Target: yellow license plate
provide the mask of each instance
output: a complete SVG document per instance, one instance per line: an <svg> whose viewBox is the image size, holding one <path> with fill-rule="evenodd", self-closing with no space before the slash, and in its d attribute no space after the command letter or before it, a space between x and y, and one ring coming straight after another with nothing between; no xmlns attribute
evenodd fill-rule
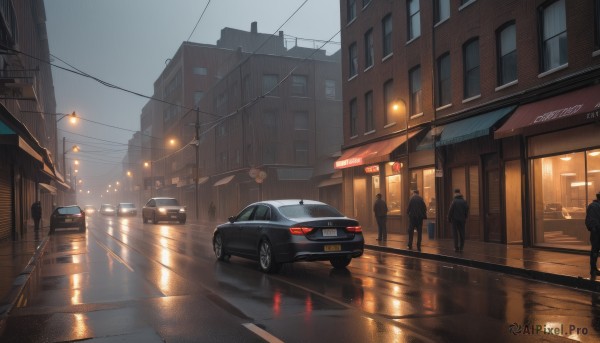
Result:
<svg viewBox="0 0 600 343"><path fill-rule="evenodd" d="M324 247L324 251L330 252L333 251L341 251L341 246L340 244L336 244L334 245L325 245Z"/></svg>

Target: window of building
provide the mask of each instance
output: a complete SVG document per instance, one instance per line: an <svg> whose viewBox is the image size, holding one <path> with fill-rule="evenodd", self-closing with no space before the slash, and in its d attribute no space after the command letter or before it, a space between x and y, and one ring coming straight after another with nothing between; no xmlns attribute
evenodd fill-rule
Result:
<svg viewBox="0 0 600 343"><path fill-rule="evenodd" d="M370 67L374 65L374 50L373 31L374 30L370 29L365 33L364 37L365 47L365 69Z"/></svg>
<svg viewBox="0 0 600 343"><path fill-rule="evenodd" d="M409 71L409 88L411 96L410 101L410 114L413 115L423 113L422 100L422 96L421 73L420 66L416 66Z"/></svg>
<svg viewBox="0 0 600 343"><path fill-rule="evenodd" d="M392 53L392 19L391 14L388 14L382 21L382 31L383 33L382 38L383 54L384 58Z"/></svg>
<svg viewBox="0 0 600 343"><path fill-rule="evenodd" d="M308 112L306 111L298 111L294 112L294 130L308 130L309 126L308 119Z"/></svg>
<svg viewBox="0 0 600 343"><path fill-rule="evenodd" d="M296 140L298 141L294 141L294 163L296 164L300 164L304 165L308 164L308 142L304 140Z"/></svg>
<svg viewBox="0 0 600 343"><path fill-rule="evenodd" d="M408 26L408 39L409 41L415 38L420 36L420 9L419 0L407 0Z"/></svg>
<svg viewBox="0 0 600 343"><path fill-rule="evenodd" d="M497 31L497 44L498 60L497 64L498 68L498 84L503 85L513 81L517 80L517 63L516 40L516 26L514 22L510 22L502 27Z"/></svg>
<svg viewBox="0 0 600 343"><path fill-rule="evenodd" d="M351 78L357 75L358 71L358 52L356 43L352 43L349 47L348 52L349 50L349 78Z"/></svg>
<svg viewBox="0 0 600 343"><path fill-rule="evenodd" d="M251 78L249 74L247 74L243 76L242 84L243 88L244 101L246 102L250 100L252 96Z"/></svg>
<svg viewBox="0 0 600 343"><path fill-rule="evenodd" d="M262 157L263 155L263 164L273 164L276 162L277 150L277 144L274 143L276 142L266 142L263 146L262 153L263 151Z"/></svg>
<svg viewBox="0 0 600 343"><path fill-rule="evenodd" d="M393 164L385 163L385 171L386 201L388 208L388 214L393 215L402 215L405 211L404 201L404 197L402 193L402 177L401 172L402 168L398 168ZM394 162L397 164L398 162Z"/></svg>
<svg viewBox="0 0 600 343"><path fill-rule="evenodd" d="M373 93L374 92L370 91L365 94L365 131L368 132L372 131L376 128L374 128L373 106Z"/></svg>
<svg viewBox="0 0 600 343"><path fill-rule="evenodd" d="M384 97L383 96L384 106L384 117L386 125L392 123L393 119L391 111L392 102L394 101L393 84L393 80L388 80L384 85L383 89L383 93Z"/></svg>
<svg viewBox="0 0 600 343"><path fill-rule="evenodd" d="M450 61L450 57L449 53L445 53L437 59L437 79L438 83L437 88L437 105L438 107L450 104L451 102L451 78Z"/></svg>
<svg viewBox="0 0 600 343"><path fill-rule="evenodd" d="M219 158L221 169L222 170L226 169L227 167L227 161L228 159L227 152L223 152L219 153Z"/></svg>
<svg viewBox="0 0 600 343"><path fill-rule="evenodd" d="M541 40L541 64L542 72L554 69L567 63L567 55L568 51L567 42L567 34L566 21L565 4L564 0L557 0L549 3L540 9Z"/></svg>
<svg viewBox="0 0 600 343"><path fill-rule="evenodd" d="M586 206L595 199L595 194L600 184L600 149L594 149L575 153L570 153L534 159L533 164L534 179L535 239L536 244L550 245L577 248L589 250L589 234L584 225Z"/></svg>
<svg viewBox="0 0 600 343"><path fill-rule="evenodd" d="M480 69L479 46L479 40L476 38L467 42L463 47L464 82L464 98L467 99L476 96L480 94Z"/></svg>
<svg viewBox="0 0 600 343"><path fill-rule="evenodd" d="M436 210L435 187L435 175L434 168L427 168L425 169L417 169L411 170L411 174L410 191L415 190L419 190L420 195L422 196L427 206L427 219L436 219Z"/></svg>
<svg viewBox="0 0 600 343"><path fill-rule="evenodd" d="M357 102L356 98L355 98L350 101L349 108L349 120L350 136L352 137L357 135L358 134L357 127Z"/></svg>
<svg viewBox="0 0 600 343"><path fill-rule="evenodd" d="M225 123L222 123L217 126L217 135L221 137L226 135L227 133L226 127Z"/></svg>
<svg viewBox="0 0 600 343"><path fill-rule="evenodd" d="M303 75L293 75L292 78L292 87L291 92L293 96L307 96L308 93L307 88L307 76Z"/></svg>
<svg viewBox="0 0 600 343"><path fill-rule="evenodd" d="M203 76L207 75L207 68L205 67L194 67L193 70L193 74L197 75L201 75Z"/></svg>
<svg viewBox="0 0 600 343"><path fill-rule="evenodd" d="M600 0L595 0L595 6L594 27L594 32L595 46L595 50L600 50Z"/></svg>
<svg viewBox="0 0 600 343"><path fill-rule="evenodd" d="M275 95L277 94L277 90L276 87L278 84L278 75L276 74L264 74L262 80L262 94Z"/></svg>
<svg viewBox="0 0 600 343"><path fill-rule="evenodd" d="M434 19L435 23L439 23L449 18L450 16L450 0L436 0L434 4Z"/></svg>
<svg viewBox="0 0 600 343"><path fill-rule="evenodd" d="M335 80L325 80L325 95L326 99L330 100L334 100L336 97L336 84Z"/></svg>
<svg viewBox="0 0 600 343"><path fill-rule="evenodd" d="M356 17L356 0L347 0L347 23L349 23L355 19Z"/></svg>
<svg viewBox="0 0 600 343"><path fill-rule="evenodd" d="M197 91L195 92L194 93L194 106L198 106L198 105L202 99L204 95L204 92L202 91Z"/></svg>

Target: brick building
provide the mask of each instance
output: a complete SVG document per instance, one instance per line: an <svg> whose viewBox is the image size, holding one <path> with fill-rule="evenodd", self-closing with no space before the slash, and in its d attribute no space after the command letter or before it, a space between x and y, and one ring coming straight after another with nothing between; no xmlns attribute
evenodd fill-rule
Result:
<svg viewBox="0 0 600 343"><path fill-rule="evenodd" d="M600 1L530 0L521 1L451 0L420 1L416 0L397 1L341 0L343 101L344 111L344 147L335 167L344 172L344 212L356 217L367 227L375 228L371 207L376 193L382 193L391 210L389 227L392 231L404 233L407 222L404 213L410 190L419 189L429 205L430 222L434 223L437 236L452 237L445 219L454 188L459 188L471 206L466 238L474 240L573 249L589 249L581 217L587 203L600 188L600 136L593 133L598 131L598 84L600 72Z"/></svg>
<svg viewBox="0 0 600 343"><path fill-rule="evenodd" d="M341 103L340 54L326 55L325 51L295 47L287 49L282 31L278 35L262 34L257 31L257 23L253 23L249 32L224 27L217 45L184 42L155 83L155 97L166 101L150 101L141 113L142 160L153 162L145 174L145 194L174 196L180 199L188 208L190 218L195 218L196 209L201 220L208 218L208 209L212 201L216 208L217 219L224 220L251 202L261 199L286 197L322 199L335 205L341 204L341 178L335 178L332 162L341 145Z"/></svg>

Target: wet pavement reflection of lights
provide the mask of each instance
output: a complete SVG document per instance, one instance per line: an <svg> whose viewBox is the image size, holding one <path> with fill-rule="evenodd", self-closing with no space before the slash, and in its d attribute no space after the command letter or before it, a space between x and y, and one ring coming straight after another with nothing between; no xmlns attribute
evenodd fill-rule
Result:
<svg viewBox="0 0 600 343"><path fill-rule="evenodd" d="M70 282L72 291L71 302L72 305L77 305L82 303L81 298L81 290L80 292L81 284L81 274L74 274L69 278L71 278Z"/></svg>
<svg viewBox="0 0 600 343"><path fill-rule="evenodd" d="M309 294L307 294L305 301L305 320L308 321L312 318L313 306L312 296L309 292Z"/></svg>
<svg viewBox="0 0 600 343"><path fill-rule="evenodd" d="M281 299L282 295L280 290L278 289L274 291L273 298L273 313L275 317L279 317L279 316L281 313Z"/></svg>
<svg viewBox="0 0 600 343"><path fill-rule="evenodd" d="M79 340L89 338L90 334L90 328L87 326L86 319L87 316L81 313L75 313L74 316L73 334L74 334L76 340Z"/></svg>

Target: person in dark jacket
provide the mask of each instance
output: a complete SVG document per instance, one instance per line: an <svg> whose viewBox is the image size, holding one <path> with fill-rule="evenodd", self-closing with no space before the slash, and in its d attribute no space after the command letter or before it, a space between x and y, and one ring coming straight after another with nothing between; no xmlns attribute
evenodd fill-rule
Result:
<svg viewBox="0 0 600 343"><path fill-rule="evenodd" d="M376 200L373 207L374 215L375 215L378 228L378 236L377 241L387 241L387 218L388 208L386 202L382 198L382 194L376 194Z"/></svg>
<svg viewBox="0 0 600 343"><path fill-rule="evenodd" d="M32 204L31 209L31 214L34 221L34 230L39 230L40 226L40 222L42 215L42 209L40 201L36 201Z"/></svg>
<svg viewBox="0 0 600 343"><path fill-rule="evenodd" d="M585 223L587 228L590 232L590 241L591 245L590 258L590 274L592 279L595 279L596 275L600 272L597 268L597 260L600 253L600 191L596 195L596 199L591 203L588 206L586 210L586 216Z"/></svg>
<svg viewBox="0 0 600 343"><path fill-rule="evenodd" d="M469 207L466 201L462 195L459 189L454 189L454 198L450 206L448 217L449 221L452 225L453 234L455 251L458 252L462 252L464 247L465 233L465 223L468 216Z"/></svg>
<svg viewBox="0 0 600 343"><path fill-rule="evenodd" d="M423 220L427 218L427 208L425 203L423 199L419 194L419 190L414 190L408 204L407 213L409 220L408 236L409 238L408 245L408 249L412 249L413 238L413 234L415 229L417 230L417 250L421 252L422 228L423 224Z"/></svg>

